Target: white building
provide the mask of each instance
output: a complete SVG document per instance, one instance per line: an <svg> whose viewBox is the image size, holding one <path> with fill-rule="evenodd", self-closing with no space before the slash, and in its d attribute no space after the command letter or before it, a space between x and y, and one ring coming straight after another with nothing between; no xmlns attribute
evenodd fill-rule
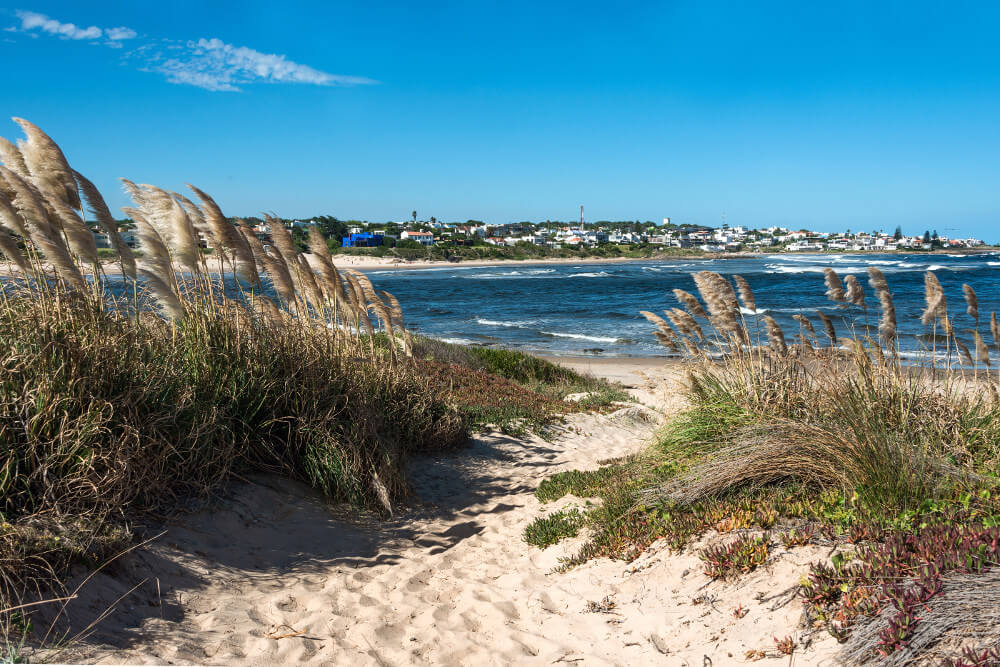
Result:
<svg viewBox="0 0 1000 667"><path fill-rule="evenodd" d="M428 232L406 230L400 234L400 238L415 241L425 246L433 246L435 241L432 233Z"/></svg>

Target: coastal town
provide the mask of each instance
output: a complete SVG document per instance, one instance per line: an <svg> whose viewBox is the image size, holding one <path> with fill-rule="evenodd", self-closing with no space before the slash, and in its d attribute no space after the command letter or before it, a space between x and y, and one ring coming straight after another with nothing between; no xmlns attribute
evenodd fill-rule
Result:
<svg viewBox="0 0 1000 667"><path fill-rule="evenodd" d="M724 224L718 228L687 224L676 225L667 217L659 225L650 221L576 223L554 222L489 224L473 220L462 223L445 223L435 219L419 220L414 215L412 220L380 223L339 220L330 216L307 219L282 220L290 230L303 232L311 226L319 226L333 249L392 247L413 249L476 246L581 249L610 245L619 246L648 246L714 252L878 252L978 248L988 244L979 238L955 238L938 234L937 230L927 230L918 235L906 235L898 227L892 234L881 231L865 231L823 232L774 226L758 229ZM119 233L126 244L134 248L138 240L131 219L119 221ZM270 229L267 223L255 218L247 218L248 224L263 243L270 242ZM112 248L111 240L106 233L94 224L92 231L98 248ZM211 248L211 238L202 234L200 240L203 248Z"/></svg>
<svg viewBox="0 0 1000 667"><path fill-rule="evenodd" d="M665 217L660 225L650 222L541 223L523 222L491 225L471 220L465 223L444 223L432 218L427 222L414 219L410 221L389 223L351 223L340 243L341 247L406 246L465 246L482 245L508 247L520 244L552 248L595 247L605 244L620 245L647 245L700 250L705 252L774 251L796 252L929 250L944 248L974 248L986 245L983 240L976 238L951 238L931 229L914 236L904 234L900 228L894 232L866 231L822 232L773 226L761 229L724 225L717 228L687 224L677 225ZM291 221L291 225L317 224L311 221Z"/></svg>

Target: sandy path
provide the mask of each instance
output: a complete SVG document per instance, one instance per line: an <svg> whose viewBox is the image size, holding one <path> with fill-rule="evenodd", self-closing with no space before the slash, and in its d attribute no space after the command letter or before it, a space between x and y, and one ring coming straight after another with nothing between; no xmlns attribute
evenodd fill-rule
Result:
<svg viewBox="0 0 1000 667"><path fill-rule="evenodd" d="M654 432L655 424L623 414L608 416L577 415L555 441L490 434L478 437L467 451L414 459L411 474L418 501L387 522L353 518L341 508L330 508L303 486L270 478L236 486L215 508L171 522L166 535L91 582L70 612L79 624L145 578L149 580L117 608L73 658L90 662L180 664L519 664L523 663L717 665L743 663L748 649L774 649L773 636L797 635L801 608L790 592L817 550L779 554L770 568L733 584L708 582L694 554L673 555L656 547L633 564L600 559L566 573L552 573L559 560L579 546L580 539L541 551L522 542L524 527L543 512L582 500L568 498L544 508L532 494L543 478L563 469L598 467L600 460L640 451ZM828 637L796 657L795 664L815 664L832 650ZM614 602L610 613L587 611L590 602ZM739 620L731 613L738 603L750 612Z"/></svg>

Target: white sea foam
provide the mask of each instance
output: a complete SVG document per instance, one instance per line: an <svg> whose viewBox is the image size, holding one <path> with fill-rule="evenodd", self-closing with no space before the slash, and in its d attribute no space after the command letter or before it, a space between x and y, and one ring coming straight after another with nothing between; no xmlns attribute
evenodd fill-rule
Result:
<svg viewBox="0 0 1000 667"><path fill-rule="evenodd" d="M468 266L464 267L458 266L436 267L416 268L404 268L402 264L399 268L395 268L375 271L363 270L363 272L373 275L408 273L428 273L446 271L471 270L482 268L478 266Z"/></svg>
<svg viewBox="0 0 1000 667"><path fill-rule="evenodd" d="M534 323L527 321L500 321L481 318L476 318L476 323L487 326L505 327L512 328L525 328Z"/></svg>
<svg viewBox="0 0 1000 667"><path fill-rule="evenodd" d="M464 338L442 337L437 339L446 343L462 345L469 345L478 342L473 340Z"/></svg>
<svg viewBox="0 0 1000 667"><path fill-rule="evenodd" d="M557 332L547 332L543 331L542 333L545 335L556 337L584 340L595 342L615 343L620 341L618 338L594 336L590 336L582 334L577 334Z"/></svg>
<svg viewBox="0 0 1000 667"><path fill-rule="evenodd" d="M749 309L744 307L740 307L740 312L745 315L759 315L767 313L770 310L767 308L758 308L755 312Z"/></svg>
<svg viewBox="0 0 1000 667"><path fill-rule="evenodd" d="M574 278L575 277L604 277L612 275L601 270L601 272L587 272L570 274L566 277Z"/></svg>
<svg viewBox="0 0 1000 667"><path fill-rule="evenodd" d="M496 272L491 272L467 276L473 279L490 279L525 276L533 276L554 273L556 269L529 269L525 270L516 270Z"/></svg>

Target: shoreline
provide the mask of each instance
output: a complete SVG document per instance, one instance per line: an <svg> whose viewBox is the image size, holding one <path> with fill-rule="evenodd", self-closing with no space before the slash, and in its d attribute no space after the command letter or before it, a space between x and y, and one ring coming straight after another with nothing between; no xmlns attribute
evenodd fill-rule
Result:
<svg viewBox="0 0 1000 667"><path fill-rule="evenodd" d="M397 257L372 257L360 255L334 254L333 261L336 266L360 270L416 270L449 267L454 269L502 266L514 264L531 266L536 265L621 264L640 262L683 261L706 261L763 258L773 255L796 257L850 256L861 258L870 255L897 255L906 257L919 256L964 255L973 256L997 252L997 248L985 249L944 249L929 251L899 251L873 252L863 251L817 252L753 252L707 253L684 255L664 255L645 257L594 257L566 258L562 257L515 259L482 259L453 261L443 260L403 260Z"/></svg>
<svg viewBox="0 0 1000 667"><path fill-rule="evenodd" d="M412 270L446 268L456 269L518 265L538 266L553 265L557 266L587 264L623 264L641 262L682 261L706 261L763 258L774 255L796 257L848 256L862 258L871 255L897 255L905 257L922 256L963 255L973 256L1000 252L995 246L984 249L944 249L929 251L898 251L876 252L847 251L833 252L753 252L707 253L684 255L662 255L647 257L589 257L573 258L555 257L549 258L460 260L455 262L444 260L403 260L397 257L374 257L359 255L335 254L331 257L336 267L363 271L376 270ZM101 258L101 270L107 276L121 277L121 271L117 261L111 258ZM0 267L0 276L20 275L20 271L9 265ZM80 268L84 275L93 275L93 269L81 264ZM50 272L54 269L50 264L43 262L43 269Z"/></svg>

